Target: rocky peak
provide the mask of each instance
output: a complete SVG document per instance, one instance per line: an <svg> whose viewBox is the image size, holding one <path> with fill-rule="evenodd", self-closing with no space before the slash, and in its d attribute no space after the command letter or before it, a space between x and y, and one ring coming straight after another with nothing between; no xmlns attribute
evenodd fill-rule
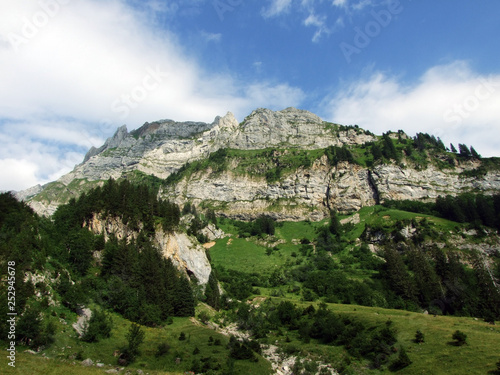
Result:
<svg viewBox="0 0 500 375"><path fill-rule="evenodd" d="M122 125L124 126L119 127L113 136L113 137L108 138L102 146L98 148L92 146L87 153L84 158L82 164L86 163L89 159L109 149L118 147L127 136L128 134L127 125Z"/></svg>

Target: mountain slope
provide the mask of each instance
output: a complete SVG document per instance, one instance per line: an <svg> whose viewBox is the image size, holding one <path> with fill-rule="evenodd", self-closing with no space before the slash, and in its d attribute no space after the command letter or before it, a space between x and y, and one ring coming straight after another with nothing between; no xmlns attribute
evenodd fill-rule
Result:
<svg viewBox="0 0 500 375"><path fill-rule="evenodd" d="M481 159L447 152L441 141L422 133L412 139L402 132L376 136L356 126L343 126L322 121L318 116L306 111L288 108L277 112L266 109L256 109L239 125L231 113L217 118L212 124L165 120L149 123L130 133L122 126L102 147L89 150L83 162L67 175L41 189L32 189L17 196L29 199L32 207L39 213L50 215L61 204L110 178L149 178L162 187L162 195L181 204L188 202L212 207L220 214L249 219L264 211L281 220L319 220L327 216L330 209L348 213L387 200L432 200L441 195L456 195L466 192L482 192L489 194L500 191L500 163L498 159Z"/></svg>

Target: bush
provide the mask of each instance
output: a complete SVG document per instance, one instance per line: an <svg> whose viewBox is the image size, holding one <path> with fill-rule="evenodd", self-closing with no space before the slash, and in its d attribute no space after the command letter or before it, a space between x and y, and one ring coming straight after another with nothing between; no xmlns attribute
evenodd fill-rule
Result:
<svg viewBox="0 0 500 375"><path fill-rule="evenodd" d="M95 310L87 324L85 325L83 333L81 340L88 342L96 342L103 338L109 338L111 334L112 324L112 319L105 311L97 309Z"/></svg>
<svg viewBox="0 0 500 375"><path fill-rule="evenodd" d="M424 339L424 334L419 330L417 330L415 336L414 342L417 343L424 343L425 337Z"/></svg>
<svg viewBox="0 0 500 375"><path fill-rule="evenodd" d="M455 340L455 345L460 346L461 346L467 343L466 341L467 339L467 335L464 333L458 330L457 331L456 330L452 336L452 339Z"/></svg>
<svg viewBox="0 0 500 375"><path fill-rule="evenodd" d="M391 364L390 369L392 371L398 371L410 365L412 362L408 356L404 348L401 348L398 358Z"/></svg>
<svg viewBox="0 0 500 375"><path fill-rule="evenodd" d="M155 354L155 357L158 358L164 355L168 354L168 353L170 349L170 345L164 342L165 343L160 343L157 348L157 350Z"/></svg>
<svg viewBox="0 0 500 375"><path fill-rule="evenodd" d="M128 346L122 350L122 354L119 359L126 364L133 362L138 355L140 354L139 347L144 340L145 334L144 330L142 330L140 326L134 323L132 323L126 337L128 341Z"/></svg>

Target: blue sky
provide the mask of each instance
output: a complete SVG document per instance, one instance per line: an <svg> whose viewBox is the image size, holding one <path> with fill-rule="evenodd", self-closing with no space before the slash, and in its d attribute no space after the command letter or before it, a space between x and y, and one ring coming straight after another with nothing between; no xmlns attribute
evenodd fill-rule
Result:
<svg viewBox="0 0 500 375"><path fill-rule="evenodd" d="M440 136L445 143L466 143L485 156L500 156L500 21L500 1L442 0L192 0L178 1L156 0L19 0L0 3L0 190L17 190L55 180L81 162L86 151L92 146L99 146L124 123L130 131L146 122L165 118L211 122L215 116L231 111L240 121L254 109L264 107L279 110L291 106L309 110L326 120L346 124L357 124L378 134L388 130L405 130L410 136L420 131Z"/></svg>

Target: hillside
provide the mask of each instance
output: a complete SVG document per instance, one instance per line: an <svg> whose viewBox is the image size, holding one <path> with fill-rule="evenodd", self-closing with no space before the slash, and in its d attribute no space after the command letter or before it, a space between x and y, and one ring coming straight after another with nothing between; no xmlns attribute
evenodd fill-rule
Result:
<svg viewBox="0 0 500 375"><path fill-rule="evenodd" d="M58 181L17 194L19 201L10 193L0 194L0 264L9 274L2 274L1 309L7 315L9 291L15 290L17 370L24 373L157 373L318 375L399 373L404 374L492 374L499 361L500 271L500 158L481 158L473 148L460 144L458 152L449 152L440 139L421 133L411 137L400 131L377 136L360 128L329 123L308 112L290 108L277 112L259 108L238 124L230 113L210 124L162 120L129 132L123 127L101 147L90 149L82 163ZM0 325L0 339L6 342L10 328L5 319Z"/></svg>
<svg viewBox="0 0 500 375"><path fill-rule="evenodd" d="M87 154L82 164L56 182L17 194L22 199L27 199L38 213L49 215L61 204L110 178L140 180L158 178L152 182L162 186L162 196L182 205L188 202L214 208L217 213L241 218L254 217L264 210L279 220L320 220L328 216L329 210L333 208L340 212L353 212L365 206L371 206L385 200L434 200L440 195L456 195L467 192L483 192L491 194L500 189L500 162L498 158L481 159L470 154L469 150L461 154L448 152L440 140L426 134L410 137L401 131L377 136L356 126L345 126L326 122L310 112L290 108L276 112L265 109L255 110L239 125L231 112L210 124L165 120L149 123L130 133L123 126L98 149L92 148Z"/></svg>

